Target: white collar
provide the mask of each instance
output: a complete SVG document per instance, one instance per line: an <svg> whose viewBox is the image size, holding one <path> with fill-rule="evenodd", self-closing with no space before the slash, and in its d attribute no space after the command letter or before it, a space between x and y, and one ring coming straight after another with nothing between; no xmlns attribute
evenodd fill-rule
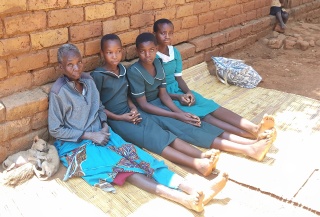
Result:
<svg viewBox="0 0 320 217"><path fill-rule="evenodd" d="M158 51L157 50L157 55L161 58L164 63L166 63L173 60L174 58L174 51L173 46L169 45L168 46L169 52L169 56L166 56L168 55L162 53Z"/></svg>

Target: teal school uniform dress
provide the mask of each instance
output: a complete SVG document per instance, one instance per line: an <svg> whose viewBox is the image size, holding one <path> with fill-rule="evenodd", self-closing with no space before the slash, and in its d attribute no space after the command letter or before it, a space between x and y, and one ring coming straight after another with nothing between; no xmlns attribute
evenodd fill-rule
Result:
<svg viewBox="0 0 320 217"><path fill-rule="evenodd" d="M167 130L164 130L147 115L149 114L139 111L142 118L142 120L139 124L135 124L125 121L108 119L108 123L116 133L118 133L123 139L136 145L142 148L144 148L154 153L161 155L163 149L172 143L177 138L174 134ZM124 114L130 112L127 100L128 100L128 82L126 76L126 68L121 64L119 64L119 76L100 67L94 70L91 74L94 80L100 95L100 100L107 110L118 115Z"/></svg>
<svg viewBox="0 0 320 217"><path fill-rule="evenodd" d="M159 59L155 59L153 64L154 64L156 71L156 76L152 77L144 67L138 62L129 67L127 75L130 87L131 94L134 102L136 103L135 98L138 98L142 96L145 96L148 102L154 105L162 108L167 110L171 110L163 104L158 96L159 92L159 88L166 88L166 80L164 71L161 63ZM216 137L223 133L223 130L219 128L204 122L202 122L201 127L197 127L172 118L150 114L154 121L156 121L163 129L167 129L174 133L177 137L185 141L197 146L205 148L210 148L213 141Z"/></svg>
<svg viewBox="0 0 320 217"><path fill-rule="evenodd" d="M160 58L162 60L166 78L167 84L166 83L167 92L170 94L185 94L179 87L178 83L175 78L175 76L182 76L182 61L181 56L179 52L176 48L172 46L168 46L169 50L169 56L166 55L158 51L157 54L157 58ZM202 118L214 111L220 107L217 103L212 100L204 98L203 96L196 92L192 91L195 97L195 104L191 106L187 106L181 105L178 100L173 100L176 106L182 110L196 115Z"/></svg>

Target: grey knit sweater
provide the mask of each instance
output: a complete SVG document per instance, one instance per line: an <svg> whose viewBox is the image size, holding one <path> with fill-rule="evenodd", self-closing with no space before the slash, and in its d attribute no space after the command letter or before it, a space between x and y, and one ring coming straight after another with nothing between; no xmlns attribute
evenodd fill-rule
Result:
<svg viewBox="0 0 320 217"><path fill-rule="evenodd" d="M79 81L83 83L84 90L83 93L79 93L75 88L75 84L65 76L60 77L53 85L49 94L49 107L48 122L49 132L54 138L65 141L78 142L85 131L86 132L95 132L101 130L102 126L102 122L107 120L107 117L104 111L104 108L100 101L99 93L91 76L85 73L83 73Z"/></svg>

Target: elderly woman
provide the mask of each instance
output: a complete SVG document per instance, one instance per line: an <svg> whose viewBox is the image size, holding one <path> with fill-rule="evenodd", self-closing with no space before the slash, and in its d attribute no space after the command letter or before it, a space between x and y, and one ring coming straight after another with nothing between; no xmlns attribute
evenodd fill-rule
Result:
<svg viewBox="0 0 320 217"><path fill-rule="evenodd" d="M60 159L67 168L64 180L78 176L82 177L85 181L91 185L99 187L107 191L113 191L115 190L112 184L122 185L126 180L132 184L142 189L174 201L188 208L199 212L203 210L203 206L211 200L225 185L228 178L226 173L220 173L218 177L211 181L207 181L207 185L200 190L186 180L168 169L163 161L158 161L146 152L131 144L129 144L109 128L106 122L107 118L105 113L104 108L99 100L99 93L92 78L87 74L83 73L83 65L81 55L77 47L71 44L65 44L60 47L58 51L58 62L63 74L53 85L49 95L49 109L48 122L50 134L57 139L54 144L58 151Z"/></svg>

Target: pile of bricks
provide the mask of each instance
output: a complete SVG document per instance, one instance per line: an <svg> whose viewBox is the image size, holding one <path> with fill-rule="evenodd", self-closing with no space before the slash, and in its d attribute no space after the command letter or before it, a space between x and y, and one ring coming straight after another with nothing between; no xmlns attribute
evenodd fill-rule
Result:
<svg viewBox="0 0 320 217"><path fill-rule="evenodd" d="M175 38L174 43L181 51L184 62L184 69L204 61L209 61L211 56L217 56L226 54L256 41L270 32L275 21L274 17L268 16L271 0L156 0L9 0L0 0L0 162L12 153L29 148L33 137L38 135L45 139L49 138L47 127L48 94L52 82L60 76L56 55L58 47L65 43L74 43L80 50L83 55L86 71L90 71L99 65L100 61L99 53L101 36L108 33L115 33L119 35L125 47L123 61L128 62L136 58L134 41L139 33L147 31L152 32L152 26L155 20L165 17L173 21L175 28ZM289 0L292 7L299 8L306 14L320 8L320 0ZM297 17L300 10L296 10Z"/></svg>

